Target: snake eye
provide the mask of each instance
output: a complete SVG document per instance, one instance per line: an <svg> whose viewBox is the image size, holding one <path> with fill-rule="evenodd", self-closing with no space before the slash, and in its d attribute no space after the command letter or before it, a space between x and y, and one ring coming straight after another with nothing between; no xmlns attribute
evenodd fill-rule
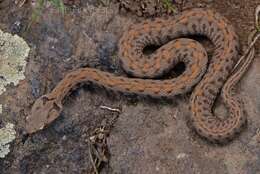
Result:
<svg viewBox="0 0 260 174"><path fill-rule="evenodd" d="M45 105L48 100L49 102L49 99L45 96L43 96L42 99L43 104Z"/></svg>

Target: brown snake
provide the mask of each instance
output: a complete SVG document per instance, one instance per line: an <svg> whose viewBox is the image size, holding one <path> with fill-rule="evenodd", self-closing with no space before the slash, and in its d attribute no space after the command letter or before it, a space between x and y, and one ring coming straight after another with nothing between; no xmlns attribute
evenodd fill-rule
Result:
<svg viewBox="0 0 260 174"><path fill-rule="evenodd" d="M236 133L240 132L241 128L246 122L246 118L243 112L242 107L238 99L232 92L234 86L239 80L246 70L250 62L244 63L234 71L233 70L238 60L238 38L233 28L226 19L219 14L210 10L204 9L193 9L188 11L185 11L178 16L165 19L158 18L130 26L128 30L124 33L119 43L119 52L120 62L123 68L131 77L116 76L110 73L91 68L81 68L67 74L61 82L49 93L37 99L32 108L31 114L27 118L26 129L28 133L32 133L43 128L59 116L62 110L63 99L74 89L77 84L91 82L109 89L126 93L132 93L154 97L166 97L170 98L178 94L182 94L191 90L195 86L190 101L192 125L197 133L210 141L221 142L233 138ZM222 119L213 115L212 111L217 95L221 92L222 98L230 113L228 117ZM193 35L205 36L215 45L215 50L211 59L209 60L206 52L200 43L192 39L184 38ZM157 79L171 70L179 62L185 63L185 70L182 74L175 78L169 79ZM153 54L147 55L143 53L143 49L149 45L156 45L161 46ZM253 51L251 51L249 56L253 57Z"/></svg>

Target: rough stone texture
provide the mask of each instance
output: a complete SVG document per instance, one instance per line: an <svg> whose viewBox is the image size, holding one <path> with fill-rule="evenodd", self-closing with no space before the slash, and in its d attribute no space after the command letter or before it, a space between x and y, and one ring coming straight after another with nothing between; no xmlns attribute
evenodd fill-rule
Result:
<svg viewBox="0 0 260 174"><path fill-rule="evenodd" d="M256 174L260 172L260 122L259 118L260 112L260 61L259 42L257 42L255 59L249 71L238 85L237 92L243 100L248 118L248 126L237 139L224 146L211 144L201 139L190 129L187 121L189 117L188 104L189 94L184 96L174 98L172 101L156 100L108 93L103 90L87 86L79 89L67 98L64 110L59 119L42 131L28 137L23 134L25 119L34 100L41 95L50 91L67 72L79 67L90 66L124 75L118 66L117 57L117 42L125 28L131 23L142 19L131 13L119 9L119 3L111 3L107 6L90 1L84 1L79 9L71 8L63 19L54 9L48 9L43 16L43 20L39 23L33 25L27 32L23 28L19 34L29 43L31 50L26 69L26 79L20 82L18 86L10 86L0 97L0 102L4 101L3 111L0 115L0 123L12 122L16 124L17 137L9 154L4 159L0 159L0 173L9 174L48 173L64 173L68 174L81 173L91 173L91 166L86 138L95 128L99 127L103 120L111 119L113 114L108 111L100 109L101 105L122 108L122 112L113 128L108 141L110 156L109 167L105 166L101 173L144 173L209 174ZM260 3L256 0L229 0L225 1L193 0L185 3L183 8L200 7L208 7L216 10L228 18L235 27L240 37L242 48L247 41L247 37L254 25L254 8ZM30 9L28 4L19 9L11 1L5 0L0 3L0 29L10 32L15 21L21 21L24 27L29 23ZM220 104L215 111L218 114L225 114L225 108Z"/></svg>

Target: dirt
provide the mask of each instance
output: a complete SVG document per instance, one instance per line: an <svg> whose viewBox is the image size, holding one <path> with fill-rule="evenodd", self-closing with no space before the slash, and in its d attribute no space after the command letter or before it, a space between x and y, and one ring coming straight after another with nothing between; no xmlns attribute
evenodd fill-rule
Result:
<svg viewBox="0 0 260 174"><path fill-rule="evenodd" d="M256 45L256 56L250 69L238 85L237 92L243 99L248 120L247 127L238 138L223 146L211 144L200 138L190 129L188 119L190 114L188 108L189 94L175 98L170 101L160 100L110 93L92 86L85 86L73 92L67 99L61 116L45 129L29 136L24 133L25 118L28 114L33 103L39 96L51 91L67 72L82 67L93 67L118 74L124 74L118 63L117 50L117 43L125 28L131 23L156 16L175 15L168 11L156 0L132 1L125 1L121 0L116 2L87 0L78 5L70 6L63 18L55 9L50 7L45 10L41 20L37 23L33 23L30 28L25 28L30 24L31 8L29 2L20 8L12 1L2 0L0 4L0 28L6 32L17 34L25 39L31 48L30 54L27 60L26 79L20 82L18 86L9 85L5 93L0 96L0 102L3 106L3 112L0 116L0 124L3 125L8 122L15 124L17 137L11 148L11 153L5 158L0 160L0 174L58 173L74 174L93 173L93 167L89 153L89 145L86 141L93 131L101 126L103 122L114 118L115 113L99 107L103 105L123 110L119 115L107 138L107 146L109 153L109 163L103 163L100 173L122 173L199 174L255 174L260 173L260 135L259 131L260 99L260 62L259 41ZM212 8L228 18L235 27L241 42L241 53L245 46L248 36L254 25L254 9L259 4L259 0L229 0L225 1L199 0L186 1L176 1L177 12L194 7L205 7ZM215 112L224 113L225 109L220 105Z"/></svg>

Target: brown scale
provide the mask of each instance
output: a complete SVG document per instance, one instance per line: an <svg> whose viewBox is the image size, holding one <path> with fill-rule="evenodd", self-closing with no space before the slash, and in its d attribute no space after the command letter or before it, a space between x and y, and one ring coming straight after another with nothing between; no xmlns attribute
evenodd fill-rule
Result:
<svg viewBox="0 0 260 174"><path fill-rule="evenodd" d="M232 88L242 76L239 72L228 78L238 58L238 38L232 27L224 17L210 10L202 9L194 9L186 11L174 18L148 20L141 23L130 26L128 30L124 33L119 43L119 53L120 63L127 74L129 74L134 77L122 77L113 75L113 74L90 68L85 68L79 69L67 74L63 80L49 93L37 99L32 108L32 112L27 118L26 128L29 134L41 129L58 117L62 109L62 104L65 97L77 84L84 82L90 82L108 89L131 94L148 95L152 97L166 97L170 98L178 94L182 94L189 91L196 85L191 97L190 104L192 125L197 133L208 140L221 142L227 139L231 139L240 129L246 121L239 102L231 93ZM222 120L212 114L212 109L217 95L223 86L222 97L230 112L230 116ZM206 36L215 46L215 51L207 67L208 62L207 53L199 42L186 38L191 35L195 35ZM158 80L159 77L168 72L179 62L185 63L185 70L178 78ZM152 55L147 55L143 53L144 48L149 45L161 46Z"/></svg>

